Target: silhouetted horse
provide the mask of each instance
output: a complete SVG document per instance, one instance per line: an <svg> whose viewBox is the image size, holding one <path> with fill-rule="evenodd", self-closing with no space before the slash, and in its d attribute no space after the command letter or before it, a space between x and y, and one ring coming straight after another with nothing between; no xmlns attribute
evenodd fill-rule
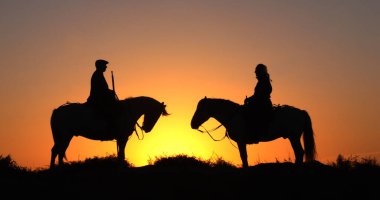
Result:
<svg viewBox="0 0 380 200"><path fill-rule="evenodd" d="M119 101L120 114L119 114L114 127L108 126L104 119L98 116L94 115L95 111L86 104L74 103L65 104L54 110L51 117L51 128L54 141L54 145L51 150L51 157L50 168L54 167L57 154L59 158L59 164L63 164L63 158L65 157L65 153L73 136L82 136L94 140L110 141L111 140L116 139L117 143L117 155L119 160L124 160L125 158L124 150L129 137L135 130L135 126L139 118L144 114L144 119L141 129L147 133L151 131L161 115L165 116L168 115L164 102L161 103L153 98L141 96L127 99Z"/></svg>
<svg viewBox="0 0 380 200"><path fill-rule="evenodd" d="M295 155L295 164L303 163L303 159L304 153L306 161L313 161L315 158L316 150L311 120L309 114L305 111L288 105L278 106L274 106L274 118L270 124L269 131L266 133L251 133L249 125L253 124L246 121L243 117L242 106L229 100L209 98L206 97L198 102L197 108L191 120L191 126L193 129L197 129L211 117L214 118L222 124L226 129L227 138L228 137L237 142L243 167L248 167L247 154L246 145L274 140L281 137L289 139ZM304 149L303 149L300 140L303 132L303 137Z"/></svg>

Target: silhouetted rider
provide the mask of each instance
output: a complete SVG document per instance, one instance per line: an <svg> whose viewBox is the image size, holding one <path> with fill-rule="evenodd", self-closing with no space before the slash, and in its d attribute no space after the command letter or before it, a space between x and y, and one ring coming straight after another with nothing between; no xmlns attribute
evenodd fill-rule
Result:
<svg viewBox="0 0 380 200"><path fill-rule="evenodd" d="M106 70L108 61L100 59L95 62L96 69L91 78L91 87L90 94L86 102L93 107L104 116L109 120L113 120L115 116L117 99L115 92L109 88L106 80L103 74Z"/></svg>
<svg viewBox="0 0 380 200"><path fill-rule="evenodd" d="M272 89L271 81L269 73L268 73L266 65L260 63L256 67L255 71L258 82L257 83L254 90L254 94L250 97L246 98L244 103L245 109L245 113L248 118L249 122L255 130L262 131L267 131L268 125L272 118L273 112L273 107L271 99L271 95Z"/></svg>

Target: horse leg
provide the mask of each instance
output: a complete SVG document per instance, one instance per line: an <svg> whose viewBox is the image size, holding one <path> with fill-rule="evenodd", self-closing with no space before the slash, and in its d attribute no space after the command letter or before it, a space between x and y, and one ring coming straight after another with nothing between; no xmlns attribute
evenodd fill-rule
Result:
<svg viewBox="0 0 380 200"><path fill-rule="evenodd" d="M295 163L298 164L302 164L303 162L304 151L301 144L300 138L298 138L292 137L294 138L289 138L292 147L295 155Z"/></svg>
<svg viewBox="0 0 380 200"><path fill-rule="evenodd" d="M65 163L64 162L63 160L65 156L65 151L60 151L58 154L58 165L61 166Z"/></svg>
<svg viewBox="0 0 380 200"><path fill-rule="evenodd" d="M118 160L122 162L123 161L125 160L125 149L127 140L125 139L121 139L117 140L117 152Z"/></svg>
<svg viewBox="0 0 380 200"><path fill-rule="evenodd" d="M248 168L247 154L246 145L245 143L238 143L238 146L240 155L242 162L243 168Z"/></svg>
<svg viewBox="0 0 380 200"><path fill-rule="evenodd" d="M67 149L72 138L72 136L69 137L64 139L67 141L61 143L63 144L61 145L59 150L58 153L58 163L60 166L64 164L64 163L63 159L67 157L66 156L65 153Z"/></svg>
<svg viewBox="0 0 380 200"><path fill-rule="evenodd" d="M51 157L50 168L53 168L55 165L55 160L58 154L57 149L57 147L55 143L51 150Z"/></svg>

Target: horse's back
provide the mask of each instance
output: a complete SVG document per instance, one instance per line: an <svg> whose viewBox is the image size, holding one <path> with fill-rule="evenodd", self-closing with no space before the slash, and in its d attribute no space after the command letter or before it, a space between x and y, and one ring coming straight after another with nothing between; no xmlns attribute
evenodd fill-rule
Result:
<svg viewBox="0 0 380 200"><path fill-rule="evenodd" d="M275 111L284 112L295 112L304 111L301 109L290 105L284 104L277 104L273 106L273 108Z"/></svg>
<svg viewBox="0 0 380 200"><path fill-rule="evenodd" d="M53 121L53 118L55 118L61 115L75 114L76 113L81 111L87 107L84 103L66 103L53 110L51 118Z"/></svg>
<svg viewBox="0 0 380 200"><path fill-rule="evenodd" d="M61 125L77 119L83 118L86 113L90 110L86 104L82 103L66 103L57 108L53 110L50 121L52 128L55 126Z"/></svg>
<svg viewBox="0 0 380 200"><path fill-rule="evenodd" d="M277 105L273 106L275 117L295 119L294 118L302 117L302 119L307 112L304 110L293 106L287 105Z"/></svg>
<svg viewBox="0 0 380 200"><path fill-rule="evenodd" d="M277 105L275 106L274 107L274 118L272 122L272 128L277 130L281 130L282 132L287 129L287 132L294 132L294 131L298 132L303 129L303 127L308 116L308 112L304 110L293 106L287 105Z"/></svg>
<svg viewBox="0 0 380 200"><path fill-rule="evenodd" d="M65 104L54 110L51 117L51 127L53 135L58 134L71 133L67 135L73 135L77 136L79 135L92 139L110 140L109 135L103 134L108 131L107 127L108 123L105 118L96 113L96 112L90 105L83 103L71 103L69 104Z"/></svg>

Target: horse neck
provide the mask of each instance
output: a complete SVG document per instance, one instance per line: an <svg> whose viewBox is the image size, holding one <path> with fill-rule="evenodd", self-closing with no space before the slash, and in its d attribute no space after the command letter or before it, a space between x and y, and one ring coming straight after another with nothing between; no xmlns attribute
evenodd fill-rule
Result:
<svg viewBox="0 0 380 200"><path fill-rule="evenodd" d="M139 119L145 112L145 109L141 106L132 100L130 99L125 99L127 100L122 100L121 103L122 107L121 105L122 112L124 115L126 117Z"/></svg>
<svg viewBox="0 0 380 200"><path fill-rule="evenodd" d="M122 100L123 110L125 110L125 114L129 115L133 115L134 117L139 118L143 115L146 114L151 111L154 107L154 103L153 99L146 97L135 97L133 98Z"/></svg>
<svg viewBox="0 0 380 200"><path fill-rule="evenodd" d="M221 100L217 99L212 103L210 103L209 110L210 116L214 118L218 121L225 126L229 123L232 118L237 112L239 105L233 102L226 100Z"/></svg>

